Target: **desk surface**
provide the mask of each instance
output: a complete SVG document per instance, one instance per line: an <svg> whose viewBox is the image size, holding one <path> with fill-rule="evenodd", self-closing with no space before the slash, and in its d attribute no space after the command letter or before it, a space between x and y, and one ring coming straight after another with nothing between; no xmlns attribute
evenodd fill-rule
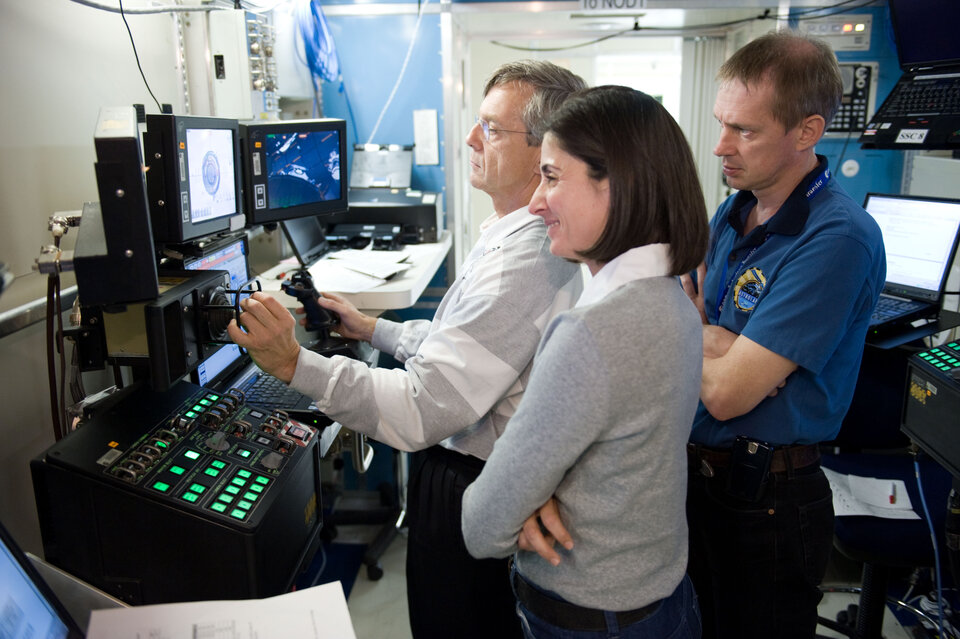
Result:
<svg viewBox="0 0 960 639"><path fill-rule="evenodd" d="M341 295L361 310L368 312L407 308L413 305L423 292L443 262L452 245L451 233L445 231L439 242L431 243L406 245L404 249L410 256L411 267L372 289L356 293L345 293L335 290L328 291ZM288 308L295 308L301 305L295 298L282 292L280 285L283 279L283 275L291 269L290 264L279 264L258 275L263 291L271 294Z"/></svg>

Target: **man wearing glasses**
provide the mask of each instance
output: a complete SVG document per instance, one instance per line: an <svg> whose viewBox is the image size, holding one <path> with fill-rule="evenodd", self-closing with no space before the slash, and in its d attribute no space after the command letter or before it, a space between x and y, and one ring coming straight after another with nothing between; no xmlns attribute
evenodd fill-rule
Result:
<svg viewBox="0 0 960 639"><path fill-rule="evenodd" d="M573 92L586 87L581 78L546 61L518 61L501 66L487 81L477 121L467 136L471 185L491 196L494 213L481 224L481 236L439 306L434 319L398 323L364 315L340 297L326 294L319 302L342 318L336 330L345 337L364 340L403 363L404 369L371 369L345 357L327 358L299 347L293 336L294 318L274 299L257 293L244 301L240 321L247 333L232 324L229 334L264 369L315 399L319 409L346 427L402 450L414 452L408 486L408 516L407 589L411 625L415 639L456 637L480 639L522 637L505 559L473 560L464 547L460 517L463 491L477 476L521 398L541 335L551 317L574 306L582 288L579 266L551 255L543 219L531 215L526 208L540 181L541 122Z"/></svg>

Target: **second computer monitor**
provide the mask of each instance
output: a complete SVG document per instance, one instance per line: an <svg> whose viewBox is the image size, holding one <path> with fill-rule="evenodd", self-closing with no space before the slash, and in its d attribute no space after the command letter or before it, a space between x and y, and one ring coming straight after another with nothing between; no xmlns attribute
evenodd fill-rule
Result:
<svg viewBox="0 0 960 639"><path fill-rule="evenodd" d="M241 125L245 197L248 225L265 224L296 218L337 213L347 210L346 130L345 121L340 119L315 119L311 120L289 120Z"/></svg>

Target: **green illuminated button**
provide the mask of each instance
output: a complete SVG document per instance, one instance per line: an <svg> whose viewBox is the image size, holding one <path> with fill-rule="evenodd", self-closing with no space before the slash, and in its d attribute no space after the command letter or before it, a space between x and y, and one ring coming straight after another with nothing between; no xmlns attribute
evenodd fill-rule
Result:
<svg viewBox="0 0 960 639"><path fill-rule="evenodd" d="M269 483L270 479L264 476L260 476L258 475L255 479L256 482L265 486Z"/></svg>
<svg viewBox="0 0 960 639"><path fill-rule="evenodd" d="M231 484L241 487L245 485L247 481L238 477L236 477L231 480Z"/></svg>
<svg viewBox="0 0 960 639"><path fill-rule="evenodd" d="M170 489L170 485L162 481L158 481L153 484L153 488L161 492L165 492Z"/></svg>
<svg viewBox="0 0 960 639"><path fill-rule="evenodd" d="M189 490L190 490L199 494L202 494L206 489L206 487L197 483L194 483L190 486Z"/></svg>
<svg viewBox="0 0 960 639"><path fill-rule="evenodd" d="M167 448L168 445L166 441L158 440L154 440L154 445L158 448Z"/></svg>
<svg viewBox="0 0 960 639"><path fill-rule="evenodd" d="M210 505L211 509L221 513L225 511L227 507L226 505L218 502L216 502Z"/></svg>
<svg viewBox="0 0 960 639"><path fill-rule="evenodd" d="M211 466L212 466L218 469L222 469L227 465L226 462L224 462L219 460L215 460L211 462Z"/></svg>
<svg viewBox="0 0 960 639"><path fill-rule="evenodd" d="M241 489L236 486L230 485L225 488L225 492L226 492L232 495L238 495Z"/></svg>
<svg viewBox="0 0 960 639"><path fill-rule="evenodd" d="M184 456L188 458L189 459L194 460L198 459L201 455L198 451L188 450L184 452Z"/></svg>
<svg viewBox="0 0 960 639"><path fill-rule="evenodd" d="M187 492L181 497L185 500L192 503L196 502L201 496L197 494L192 492Z"/></svg>
<svg viewBox="0 0 960 639"><path fill-rule="evenodd" d="M227 494L222 494L218 497L218 501L220 501L226 504L229 504L233 502L234 498L234 496Z"/></svg>
<svg viewBox="0 0 960 639"><path fill-rule="evenodd" d="M197 413L203 413L206 409L205 407L199 404L193 406L191 410Z"/></svg>
<svg viewBox="0 0 960 639"><path fill-rule="evenodd" d="M211 393L206 394L206 398L214 402L218 401L220 397L221 396Z"/></svg>
<svg viewBox="0 0 960 639"><path fill-rule="evenodd" d="M257 499L260 495L256 493L247 491L243 496L243 499L253 502Z"/></svg>
<svg viewBox="0 0 960 639"><path fill-rule="evenodd" d="M195 419L198 415L197 413L191 410L192 411L186 411L185 416L191 419Z"/></svg>
<svg viewBox="0 0 960 639"><path fill-rule="evenodd" d="M254 484L249 487L249 490L258 493L262 493L262 492L265 488L263 485L259 484Z"/></svg>
<svg viewBox="0 0 960 639"><path fill-rule="evenodd" d="M204 406L209 406L213 403L212 402L206 399L200 399L198 403Z"/></svg>
<svg viewBox="0 0 960 639"><path fill-rule="evenodd" d="M239 449L237 452L238 455L244 458L249 458L252 453L250 450L244 449Z"/></svg>
<svg viewBox="0 0 960 639"><path fill-rule="evenodd" d="M203 472L206 474L212 477L216 477L220 472L219 470L212 468L208 468Z"/></svg>
<svg viewBox="0 0 960 639"><path fill-rule="evenodd" d="M170 467L170 472L177 475L181 475L185 472L185 468L175 465Z"/></svg>
<svg viewBox="0 0 960 639"><path fill-rule="evenodd" d="M235 509L229 514L233 517L241 520L245 518L248 512L239 509Z"/></svg>
<svg viewBox="0 0 960 639"><path fill-rule="evenodd" d="M252 473L250 471L243 469L239 469L236 476L244 478L248 478L250 477Z"/></svg>
<svg viewBox="0 0 960 639"><path fill-rule="evenodd" d="M249 510L253 505L250 501L240 500L237 504L238 507L245 510Z"/></svg>

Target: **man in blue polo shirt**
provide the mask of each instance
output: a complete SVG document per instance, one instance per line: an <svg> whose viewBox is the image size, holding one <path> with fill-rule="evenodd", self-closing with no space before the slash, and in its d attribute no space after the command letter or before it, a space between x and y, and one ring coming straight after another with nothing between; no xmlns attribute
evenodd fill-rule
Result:
<svg viewBox="0 0 960 639"><path fill-rule="evenodd" d="M832 547L833 517L830 488L819 465L818 443L835 438L853 395L869 318L885 278L885 258L880 230L867 213L836 183L824 157L815 154L814 147L838 107L842 84L835 56L824 42L781 31L763 36L741 48L721 67L714 113L722 129L714 153L721 158L728 185L739 190L722 204L712 221L711 246L696 282L685 276L683 285L700 310L704 321L704 355L701 399L691 435L687 509L690 529L690 573L700 598L705 637L766 638L814 637L822 576Z"/></svg>

